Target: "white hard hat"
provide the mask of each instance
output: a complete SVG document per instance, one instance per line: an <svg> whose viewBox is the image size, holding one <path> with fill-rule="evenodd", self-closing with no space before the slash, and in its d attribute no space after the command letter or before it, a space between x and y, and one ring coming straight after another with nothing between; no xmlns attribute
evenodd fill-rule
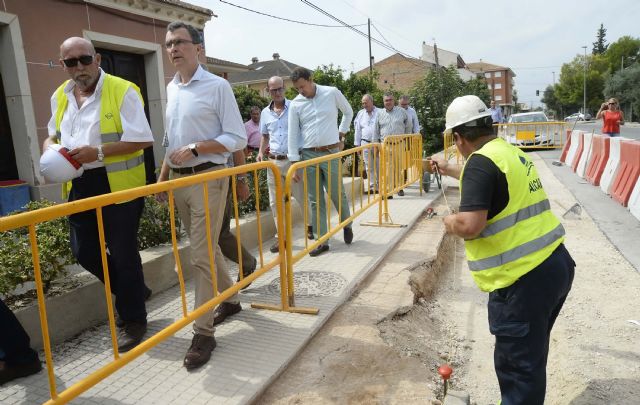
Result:
<svg viewBox="0 0 640 405"><path fill-rule="evenodd" d="M40 158L40 172L48 182L58 183L63 182L67 182L82 175L84 171L83 166L68 154L68 149L58 144L51 144Z"/></svg>
<svg viewBox="0 0 640 405"><path fill-rule="evenodd" d="M458 97L448 106L446 113L446 124L445 133L450 133L452 129L460 125L491 115L491 112L480 98L474 95L467 95L465 96Z"/></svg>

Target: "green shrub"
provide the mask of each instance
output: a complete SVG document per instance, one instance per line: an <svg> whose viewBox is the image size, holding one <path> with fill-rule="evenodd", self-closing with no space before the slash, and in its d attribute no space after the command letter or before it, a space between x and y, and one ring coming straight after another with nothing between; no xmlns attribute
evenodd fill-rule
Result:
<svg viewBox="0 0 640 405"><path fill-rule="evenodd" d="M69 240L69 223L67 218L63 217L36 225L39 259L43 285L45 292L49 289L52 281L67 274L65 267L76 262L71 252ZM18 286L29 281L34 281L34 274L28 228L20 228L0 233L0 294L5 295L10 293ZM32 211L54 205L51 201L31 201L26 207L27 211Z"/></svg>
<svg viewBox="0 0 640 405"><path fill-rule="evenodd" d="M245 201L239 203L239 213L240 217L244 216L249 213L257 211L255 210L256 203L256 195L254 177L254 172L249 172L248 184L250 192L250 197ZM259 205L261 212L265 210L269 207L269 202L267 180L267 170L257 170L258 178L258 184L260 195ZM246 158L246 163L249 164L255 162L255 153ZM231 190L229 190L230 194Z"/></svg>
<svg viewBox="0 0 640 405"><path fill-rule="evenodd" d="M48 291L53 281L66 275L66 266L76 263L71 251L69 237L69 223L67 217L62 217L36 225L40 265L44 291ZM0 294L7 295L26 282L34 280L34 275L28 229L24 227L0 233ZM168 209L168 204L158 203L153 196L145 197L145 208L141 218L138 236L138 246L139 250L171 242L170 216ZM26 208L28 212L56 204L47 200L31 201ZM180 223L176 215L176 226L179 230Z"/></svg>
<svg viewBox="0 0 640 405"><path fill-rule="evenodd" d="M143 250L152 247L167 243L171 243L171 232L170 215L167 203L159 203L152 195L145 197L145 207L140 222L140 226L138 234L138 250ZM180 222L176 211L175 219L176 223L177 240L179 240L181 235L180 230Z"/></svg>

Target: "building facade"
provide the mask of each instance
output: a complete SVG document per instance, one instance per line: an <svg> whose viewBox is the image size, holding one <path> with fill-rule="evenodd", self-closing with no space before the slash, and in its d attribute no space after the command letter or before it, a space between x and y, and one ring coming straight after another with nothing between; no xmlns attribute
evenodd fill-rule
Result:
<svg viewBox="0 0 640 405"><path fill-rule="evenodd" d="M269 98L267 86L268 79L274 76L279 76L283 79L285 88L289 88L293 86L290 76L293 70L299 65L280 58L279 53L272 53L272 60L262 61L261 63L257 57L252 58L252 63L247 66L248 70L241 72L234 72L229 74L228 79L233 87L243 86L255 90L263 97Z"/></svg>
<svg viewBox="0 0 640 405"><path fill-rule="evenodd" d="M46 185L39 173L39 161L42 143L48 135L47 124L51 115L50 98L55 89L68 78L59 61L59 44L70 36L79 36L90 40L102 57L102 67L105 71L122 77L135 83L140 87L145 103L145 111L155 138L155 145L144 151L149 181L156 167L161 163L165 152L161 144L165 126L166 83L173 78L174 69L167 56L164 45L167 23L181 19L202 31L206 22L215 15L210 10L175 0L4 0L0 4L0 117L0 123L0 180L22 179L31 186L31 199L45 198L59 200L59 185Z"/></svg>
<svg viewBox="0 0 640 405"><path fill-rule="evenodd" d="M378 74L377 82L379 89L386 90L393 88L402 92L406 92L419 80L423 78L430 69L434 68L434 64L419 59L409 58L403 55L396 53L372 65L374 69ZM369 67L356 72L357 76L365 76L369 74Z"/></svg>
<svg viewBox="0 0 640 405"><path fill-rule="evenodd" d="M502 106L506 113L510 113L511 109L514 105L513 101L513 97L514 80L515 74L510 68L492 64L480 61L480 62L467 64L468 68L478 76L484 79L486 83L492 98L496 104Z"/></svg>

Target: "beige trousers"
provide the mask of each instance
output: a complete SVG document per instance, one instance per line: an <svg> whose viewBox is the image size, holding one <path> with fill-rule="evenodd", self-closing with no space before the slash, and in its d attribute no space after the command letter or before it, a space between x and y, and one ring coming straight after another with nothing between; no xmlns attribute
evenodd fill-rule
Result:
<svg viewBox="0 0 640 405"><path fill-rule="evenodd" d="M190 265L194 275L195 283L195 309L213 298L213 288L209 258L203 190L202 184L198 184L180 188L174 191L175 201L179 216L189 237L191 253ZM225 261L218 243L222 220L224 212L229 181L228 176L207 183L210 215L210 227L215 265L214 269L217 282L217 289L221 292L232 286L234 282L227 271ZM194 331L199 334L213 336L215 328L213 326L213 311L209 311L194 322ZM172 171L170 175L171 179L181 178L192 174L179 174ZM238 304L239 300L237 293L225 301ZM222 167L217 167L200 173L216 170Z"/></svg>

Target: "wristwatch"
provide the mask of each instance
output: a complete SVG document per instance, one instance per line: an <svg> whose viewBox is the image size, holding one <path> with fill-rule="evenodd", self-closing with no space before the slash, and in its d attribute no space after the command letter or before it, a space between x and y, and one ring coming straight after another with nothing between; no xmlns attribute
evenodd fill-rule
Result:
<svg viewBox="0 0 640 405"><path fill-rule="evenodd" d="M236 177L238 181L244 183L244 184L248 184L248 180L246 175L238 175Z"/></svg>
<svg viewBox="0 0 640 405"><path fill-rule="evenodd" d="M97 159L100 163L101 162L103 161L105 156L104 155L101 143L100 145L97 146Z"/></svg>
<svg viewBox="0 0 640 405"><path fill-rule="evenodd" d="M188 147L192 153L195 157L198 157L197 145L196 143L192 143L188 145Z"/></svg>

